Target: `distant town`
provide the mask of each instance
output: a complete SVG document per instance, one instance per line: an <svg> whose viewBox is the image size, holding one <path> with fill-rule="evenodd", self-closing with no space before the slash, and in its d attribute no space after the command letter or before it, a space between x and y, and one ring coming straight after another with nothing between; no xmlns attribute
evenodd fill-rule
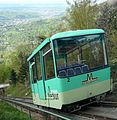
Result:
<svg viewBox="0 0 117 120"><path fill-rule="evenodd" d="M13 41L18 41L19 40L15 40L14 36L18 36L17 39L20 36L20 38L22 34L21 32L23 31L27 32L25 30L29 24L31 24L37 21L40 25L39 21L45 21L49 19L53 19L56 18L61 17L65 14L66 6L67 5L59 4L48 4L34 5L36 4L30 5L31 4L25 5L9 4L5 5L3 4L1 5L0 6L0 61L2 61L2 57L4 52L15 48L15 42L13 44ZM23 25L25 25L25 28L24 27ZM18 34L20 33L20 35Z"/></svg>

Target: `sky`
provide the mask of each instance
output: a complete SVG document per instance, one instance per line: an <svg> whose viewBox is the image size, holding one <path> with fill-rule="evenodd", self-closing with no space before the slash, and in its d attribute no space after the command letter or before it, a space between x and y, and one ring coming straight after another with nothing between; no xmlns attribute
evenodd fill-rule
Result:
<svg viewBox="0 0 117 120"><path fill-rule="evenodd" d="M49 4L54 3L61 3L66 4L66 0L0 0L0 4L45 4L43 3L47 4L51 3Z"/></svg>
<svg viewBox="0 0 117 120"><path fill-rule="evenodd" d="M59 3L66 4L66 0L0 0L0 4L46 4ZM106 1L104 0L97 0L100 2ZM74 0L70 0L68 1L72 1Z"/></svg>

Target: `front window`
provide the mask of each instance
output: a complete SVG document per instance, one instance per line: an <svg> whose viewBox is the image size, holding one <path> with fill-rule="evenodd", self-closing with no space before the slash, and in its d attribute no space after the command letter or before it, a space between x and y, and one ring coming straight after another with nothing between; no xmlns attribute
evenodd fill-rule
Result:
<svg viewBox="0 0 117 120"><path fill-rule="evenodd" d="M90 35L74 37L64 38L58 39L54 41L55 53L56 60L57 66L58 77L59 75L61 78L61 74L64 77L71 75L71 76L77 74L85 73L96 68L99 68L104 67L106 59L105 47L104 42L104 35L102 34L96 34L94 35Z"/></svg>

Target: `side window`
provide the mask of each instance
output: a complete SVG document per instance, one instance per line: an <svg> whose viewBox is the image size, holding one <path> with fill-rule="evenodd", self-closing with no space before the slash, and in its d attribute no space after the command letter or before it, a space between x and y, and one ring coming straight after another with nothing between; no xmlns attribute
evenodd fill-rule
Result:
<svg viewBox="0 0 117 120"><path fill-rule="evenodd" d="M52 51L50 47L50 44L47 44L43 49L43 56L44 60L45 72L45 77L46 81L48 79L54 78L55 76L54 69L54 65L53 60Z"/></svg>
<svg viewBox="0 0 117 120"><path fill-rule="evenodd" d="M40 61L40 57L39 53L37 53L35 59L36 57L36 61L37 73L37 78L38 80L42 80L41 69Z"/></svg>
<svg viewBox="0 0 117 120"><path fill-rule="evenodd" d="M32 83L36 83L37 79L36 69L35 58L36 57L33 57L30 62L30 63L34 65L32 65L32 70L33 78Z"/></svg>

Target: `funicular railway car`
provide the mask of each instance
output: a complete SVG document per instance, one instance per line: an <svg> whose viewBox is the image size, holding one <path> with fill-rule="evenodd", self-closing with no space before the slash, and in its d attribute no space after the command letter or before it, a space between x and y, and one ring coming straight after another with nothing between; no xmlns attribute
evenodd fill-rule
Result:
<svg viewBox="0 0 117 120"><path fill-rule="evenodd" d="M29 64L30 75L30 79L32 91L33 100L34 104L58 109L61 109L72 104L72 105L77 106L75 103L77 103L84 100L84 101L93 100L99 100L100 98L111 90L110 69L109 64L108 66L107 52L105 42L104 31L101 29L87 29L89 30L84 30L70 31L58 33L54 35L50 38L45 39L32 53L28 58Z"/></svg>

